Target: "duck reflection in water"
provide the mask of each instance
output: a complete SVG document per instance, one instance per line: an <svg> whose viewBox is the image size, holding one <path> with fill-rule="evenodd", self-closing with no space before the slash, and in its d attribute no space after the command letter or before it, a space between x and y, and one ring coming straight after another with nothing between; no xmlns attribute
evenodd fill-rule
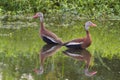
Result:
<svg viewBox="0 0 120 80"><path fill-rule="evenodd" d="M91 55L89 51L85 49L82 50L78 49L68 49L62 52L64 53L64 54L71 57L80 61L85 61L86 66L84 70L85 75L88 76L92 76L96 74L97 72L98 71L89 72L89 68L91 57Z"/></svg>
<svg viewBox="0 0 120 80"><path fill-rule="evenodd" d="M35 73L39 74L43 74L44 70L44 67L43 67L45 59L50 56L51 56L58 51L61 47L61 45L57 45L47 44L48 45L44 45L40 51L40 55L39 53L40 59L40 64L41 64L39 69L35 69L35 71L34 69Z"/></svg>

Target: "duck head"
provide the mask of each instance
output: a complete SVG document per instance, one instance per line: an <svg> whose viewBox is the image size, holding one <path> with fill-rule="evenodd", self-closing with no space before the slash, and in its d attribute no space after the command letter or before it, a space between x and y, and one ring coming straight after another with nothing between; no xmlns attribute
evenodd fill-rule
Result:
<svg viewBox="0 0 120 80"><path fill-rule="evenodd" d="M87 21L85 24L85 30L88 30L90 26L91 27L95 27L98 26L90 21Z"/></svg>
<svg viewBox="0 0 120 80"><path fill-rule="evenodd" d="M38 18L39 17L41 22L42 20L43 22L43 13L41 12L36 13L33 17L34 18Z"/></svg>

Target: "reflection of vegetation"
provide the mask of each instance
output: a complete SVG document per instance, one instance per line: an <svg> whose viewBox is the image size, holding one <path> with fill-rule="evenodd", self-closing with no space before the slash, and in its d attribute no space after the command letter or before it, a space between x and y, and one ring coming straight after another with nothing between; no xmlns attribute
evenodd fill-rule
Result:
<svg viewBox="0 0 120 80"><path fill-rule="evenodd" d="M95 78L102 79L104 78L106 80L114 80L112 79L117 80L119 80L120 76L119 75L119 70L120 72L119 65L120 67L119 62L120 60L118 59L115 58L117 57L114 58L111 60L104 58L102 58L102 59L105 65L106 64L110 69L111 70L107 70L106 66L105 68L104 65L100 65L103 63L101 63L96 59L96 62L97 66L95 67L98 71L98 74L96 75L100 76ZM98 61L99 63L97 63ZM101 70L102 68L102 72ZM114 76L114 77L113 78L113 76Z"/></svg>
<svg viewBox="0 0 120 80"><path fill-rule="evenodd" d="M17 54L19 51L26 52L31 54L38 53L39 51L39 47L42 47L43 43L44 44L42 40L40 39L39 34L39 27L30 28L30 27L28 28L22 28L17 30L13 29L2 29L0 30L0 34L10 34L11 32L11 36L0 36L1 37L0 42L0 51L6 53L6 56L16 56L16 52ZM120 36L119 27L119 21L108 21L105 23L99 22L95 22L98 26L95 28L91 28L90 31L92 38L93 42L91 46L87 49L92 52L93 55L95 53L95 56L97 56L96 54L100 54L98 55L101 56L111 58L115 55L119 55L117 56L120 57L119 52L120 51L119 38L118 36ZM56 25L48 27L46 24L47 29L48 28L59 36L61 37L64 42L72 39L81 37L85 35L85 32L82 24L84 24L82 20L80 23L79 21L79 25L66 27L60 26L56 26ZM20 25L17 26L20 27Z"/></svg>
<svg viewBox="0 0 120 80"><path fill-rule="evenodd" d="M84 70L85 66L84 62L80 62L66 56L63 56L65 55L61 53L63 52L60 52L48 58L47 57L46 62L44 67L46 72L41 75L36 75L33 71L35 67L39 68L39 54L35 54L31 55L28 53L24 53L25 55L18 53L15 54L19 56L13 57L4 57L4 58L0 56L0 61L3 61L4 65L1 65L0 63L0 69L2 69L3 80L8 80L20 79L22 75L27 74L25 75L31 74L34 79L35 80L40 80L40 79L44 80L48 79L53 80L62 80L66 79L71 80L79 80L79 79L83 80L88 79L92 80L94 77L94 80L102 79L104 78L106 80L119 80L119 70L120 72L119 65L119 59L116 59L110 60L106 58L101 58L106 65L111 69L109 70L107 70L102 63L100 63L99 59L95 58L95 65L92 67L90 67L90 70L96 70L99 72L93 77L86 77L84 74Z"/></svg>
<svg viewBox="0 0 120 80"><path fill-rule="evenodd" d="M120 9L119 0L116 1L112 0L107 1L101 0L74 0L75 1L71 0L56 0L58 1L54 0L53 1L49 0L35 0L37 1L31 0L11 0L13 1L9 0L1 0L0 5L1 3L0 10L1 12L12 11L14 13L29 13L27 12L31 13L34 12L41 11L45 13L53 13L51 14L55 13L60 12L58 13L63 13L67 12L80 15L80 16L84 16L92 18L104 17L115 16L113 17L117 16L120 16L120 12L119 7Z"/></svg>
<svg viewBox="0 0 120 80"><path fill-rule="evenodd" d="M0 57L0 61L2 61L3 65L0 66L0 69L2 69L2 80L8 80L6 79L12 80L16 78L19 79L21 78L23 74L28 74L33 72L35 66L34 65L38 63L38 59L39 60L37 55L27 55L27 53L24 55L21 54L22 52L19 53L18 54L17 52L16 57L6 57L8 56L4 57L4 59L1 55ZM2 54L1 52L0 54ZM3 55L5 56L5 54Z"/></svg>

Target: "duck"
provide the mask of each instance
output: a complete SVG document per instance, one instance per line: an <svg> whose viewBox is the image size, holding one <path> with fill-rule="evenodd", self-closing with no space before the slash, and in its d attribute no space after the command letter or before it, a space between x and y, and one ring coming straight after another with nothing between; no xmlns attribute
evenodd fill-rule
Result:
<svg viewBox="0 0 120 80"><path fill-rule="evenodd" d="M34 18L40 18L40 36L45 43L50 44L62 44L62 40L59 38L58 38L56 34L52 32L45 28L44 23L44 17L42 12L40 12L36 13L33 17Z"/></svg>
<svg viewBox="0 0 120 80"><path fill-rule="evenodd" d="M85 27L84 27L86 32L86 36L85 37L76 39L63 43L63 46L66 46L68 48L73 48L76 49L74 48L79 49L85 49L91 45L92 41L91 36L89 30L90 27L96 27L97 25L90 21L88 21L85 23Z"/></svg>
<svg viewBox="0 0 120 80"><path fill-rule="evenodd" d="M82 61L86 62L85 63L84 73L85 75L90 77L95 75L96 73L97 75L97 71L91 71L90 73L89 68L90 64L92 55L91 54L87 49L81 49L83 50L79 49L70 48L68 49L64 51L63 50L63 54L64 54L76 60Z"/></svg>
<svg viewBox="0 0 120 80"><path fill-rule="evenodd" d="M54 55L61 47L61 45L56 45L50 44L46 44L40 49L39 56L40 61L40 65L39 69L34 69L34 72L39 75L43 74L44 72L44 65L46 58L47 58Z"/></svg>

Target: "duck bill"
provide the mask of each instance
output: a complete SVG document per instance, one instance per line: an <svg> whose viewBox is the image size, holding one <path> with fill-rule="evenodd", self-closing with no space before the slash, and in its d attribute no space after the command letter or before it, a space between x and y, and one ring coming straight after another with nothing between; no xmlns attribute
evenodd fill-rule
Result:
<svg viewBox="0 0 120 80"><path fill-rule="evenodd" d="M93 23L92 23L91 27L96 27L97 25Z"/></svg>
<svg viewBox="0 0 120 80"><path fill-rule="evenodd" d="M35 15L34 14L33 18L37 18L39 16Z"/></svg>

